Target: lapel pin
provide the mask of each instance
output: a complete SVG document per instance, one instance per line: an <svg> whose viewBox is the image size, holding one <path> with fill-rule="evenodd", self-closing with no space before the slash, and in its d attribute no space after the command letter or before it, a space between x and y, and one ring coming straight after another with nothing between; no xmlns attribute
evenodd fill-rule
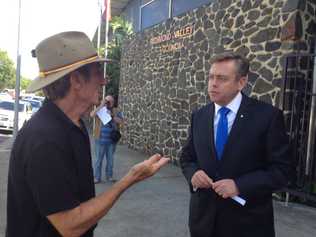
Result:
<svg viewBox="0 0 316 237"><path fill-rule="evenodd" d="M245 116L243 114L239 116L242 118Z"/></svg>

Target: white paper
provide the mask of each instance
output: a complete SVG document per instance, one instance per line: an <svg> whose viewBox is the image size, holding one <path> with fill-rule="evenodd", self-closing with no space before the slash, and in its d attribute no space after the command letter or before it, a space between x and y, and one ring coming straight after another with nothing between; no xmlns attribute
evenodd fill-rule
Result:
<svg viewBox="0 0 316 237"><path fill-rule="evenodd" d="M246 200L238 196L235 196L230 198L237 202L241 205L244 206L246 204ZM197 187L193 187L193 191L195 192L199 189Z"/></svg>
<svg viewBox="0 0 316 237"><path fill-rule="evenodd" d="M97 111L97 115L100 119L103 124L104 125L105 125L111 121L112 119L112 118L107 108L105 107L103 107Z"/></svg>
<svg viewBox="0 0 316 237"><path fill-rule="evenodd" d="M238 196L235 196L231 198L240 204L240 205L244 206L246 204L246 200L245 200L242 198Z"/></svg>

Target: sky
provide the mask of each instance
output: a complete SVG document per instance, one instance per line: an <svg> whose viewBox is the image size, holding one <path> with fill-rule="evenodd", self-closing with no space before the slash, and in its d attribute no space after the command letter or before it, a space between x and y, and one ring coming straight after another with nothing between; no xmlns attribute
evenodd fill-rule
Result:
<svg viewBox="0 0 316 237"><path fill-rule="evenodd" d="M97 0L21 0L21 36L20 34L21 75L27 78L33 79L38 76L38 71L37 60L31 56L31 50L35 48L42 40L57 33L65 31L80 31L85 32L91 40L97 28L100 17L100 8ZM18 6L19 0L0 0L0 49L8 52L10 58L16 63L18 39Z"/></svg>

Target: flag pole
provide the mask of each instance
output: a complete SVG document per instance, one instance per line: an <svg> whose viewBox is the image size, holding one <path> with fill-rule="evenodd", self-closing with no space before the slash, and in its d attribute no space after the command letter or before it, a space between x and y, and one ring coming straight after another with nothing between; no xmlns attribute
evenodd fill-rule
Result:
<svg viewBox="0 0 316 237"><path fill-rule="evenodd" d="M16 77L15 94L14 113L13 135L13 137L14 141L16 137L18 132L19 126L19 106L20 86L20 72L21 64L20 45L20 34L21 14L21 0L19 0L18 17L18 32L17 51L17 60Z"/></svg>
<svg viewBox="0 0 316 237"><path fill-rule="evenodd" d="M98 51L98 55L100 56L101 52L100 46L101 42L101 35L102 19L102 5L100 1L101 0L98 0L98 5L100 9L100 16L99 20L98 33L97 47Z"/></svg>
<svg viewBox="0 0 316 237"><path fill-rule="evenodd" d="M102 4L100 0L98 0L98 6L100 10L100 14L98 30L97 47L98 55L101 56L101 46L100 48L101 42L101 33L102 21L102 17L103 11ZM95 117L93 117L92 122L92 131L95 131L96 121L95 122ZM103 90L102 92L102 100L103 98ZM94 106L95 109L98 106Z"/></svg>
<svg viewBox="0 0 316 237"><path fill-rule="evenodd" d="M105 0L105 8L106 20L105 37L105 47L104 56L107 60L108 56L108 36L109 28L110 12L111 4L110 0ZM107 67L106 69L107 64L108 63L104 62L104 78L107 78ZM103 99L105 96L105 87L103 87Z"/></svg>

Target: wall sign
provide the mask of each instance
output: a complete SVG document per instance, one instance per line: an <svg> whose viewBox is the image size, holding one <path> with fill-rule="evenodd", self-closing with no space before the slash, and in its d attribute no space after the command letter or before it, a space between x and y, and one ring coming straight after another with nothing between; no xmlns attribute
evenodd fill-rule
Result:
<svg viewBox="0 0 316 237"><path fill-rule="evenodd" d="M193 26L187 26L176 31L165 34L151 38L150 40L150 44L153 45L154 45L170 41L176 39L178 39L188 37L192 35L193 33ZM180 49L184 47L184 44L181 42L175 42L177 43L164 44L160 46L160 48L161 52L166 53L166 52L175 51Z"/></svg>

